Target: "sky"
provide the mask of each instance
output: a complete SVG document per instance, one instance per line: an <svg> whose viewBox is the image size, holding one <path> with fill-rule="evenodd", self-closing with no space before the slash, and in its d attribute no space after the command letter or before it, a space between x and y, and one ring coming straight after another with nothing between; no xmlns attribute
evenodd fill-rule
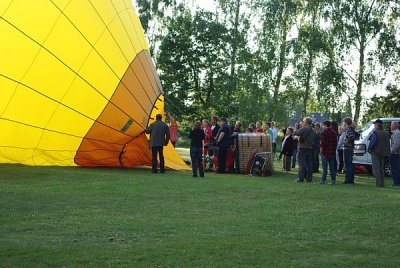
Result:
<svg viewBox="0 0 400 268"><path fill-rule="evenodd" d="M197 5L201 8L209 10L212 10L215 5L214 6L213 0L200 0L202 1L197 1Z"/></svg>

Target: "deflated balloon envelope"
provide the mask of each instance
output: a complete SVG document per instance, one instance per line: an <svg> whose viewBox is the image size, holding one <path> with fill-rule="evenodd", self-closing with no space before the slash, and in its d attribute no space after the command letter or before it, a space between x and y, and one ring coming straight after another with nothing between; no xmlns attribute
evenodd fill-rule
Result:
<svg viewBox="0 0 400 268"><path fill-rule="evenodd" d="M161 84L151 59L140 22L132 7L131 1L117 0L71 0L67 1L53 0L24 1L19 0L1 0L0 8L0 163L20 163L29 165L134 166L151 165L151 154L144 130L158 112L164 114L164 107ZM174 169L188 169L171 144L165 149L166 165Z"/></svg>

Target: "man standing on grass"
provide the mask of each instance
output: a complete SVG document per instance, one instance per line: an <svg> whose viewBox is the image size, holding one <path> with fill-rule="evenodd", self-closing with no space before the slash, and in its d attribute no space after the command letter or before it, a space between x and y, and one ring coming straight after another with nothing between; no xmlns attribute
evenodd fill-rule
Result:
<svg viewBox="0 0 400 268"><path fill-rule="evenodd" d="M332 185L336 184L336 170L334 161L336 156L337 140L337 135L335 131L331 127L331 123L332 122L328 121L323 122L324 129L320 137L320 151L322 162L322 176L321 180L319 184L326 184L328 165L329 164L330 173L331 177L331 183Z"/></svg>
<svg viewBox="0 0 400 268"><path fill-rule="evenodd" d="M376 180L376 187L384 187L385 175L384 168L385 162L385 158L390 155L390 138L389 133L383 130L383 120L377 119L374 123L374 128L375 128L374 132L370 135L370 141L368 151L371 154L373 174Z"/></svg>
<svg viewBox="0 0 400 268"><path fill-rule="evenodd" d="M299 167L298 174L298 178L297 182L303 182L306 177L306 182L312 182L313 171L312 168L312 158L313 144L315 137L314 138L315 133L311 126L312 122L311 118L306 117L308 118L304 118L301 124L301 128L299 130L295 131L295 135L298 136L299 143L298 158Z"/></svg>
<svg viewBox="0 0 400 268"><path fill-rule="evenodd" d="M150 134L150 146L152 150L152 173L156 174L158 172L157 167L157 154L159 155L160 169L160 173L165 173L164 165L165 165L163 153L163 146L167 146L170 139L170 131L168 125L162 121L162 115L157 113L156 117L156 121L151 124L145 131L148 134Z"/></svg>
<svg viewBox="0 0 400 268"><path fill-rule="evenodd" d="M228 125L227 120L226 118L222 117L221 120L221 127L219 131L219 134L217 138L217 143L219 148L218 155L218 173L225 173L227 156L227 152L231 144L231 134L230 129Z"/></svg>
<svg viewBox="0 0 400 268"><path fill-rule="evenodd" d="M356 134L353 126L353 122L351 118L347 117L347 118L343 119L343 125L345 130L344 145L343 156L344 154L345 177L344 184L354 184L355 170L352 162L354 153L354 141L356 138Z"/></svg>
<svg viewBox="0 0 400 268"><path fill-rule="evenodd" d="M276 150L276 145L278 137L278 132L276 128L275 129L275 125L274 122L271 122L271 130L273 134L272 137L272 144L273 158L275 158Z"/></svg>
<svg viewBox="0 0 400 268"><path fill-rule="evenodd" d="M400 186L400 137L399 122L392 122L391 125L392 134L391 141L391 150L390 163L393 182L392 186Z"/></svg>
<svg viewBox="0 0 400 268"><path fill-rule="evenodd" d="M314 144L313 153L313 173L318 173L319 171L319 166L320 158L319 160L320 149L321 131L321 127L319 123L316 123L314 128L315 134Z"/></svg>
<svg viewBox="0 0 400 268"><path fill-rule="evenodd" d="M211 119L211 123L212 137L215 141L216 140L218 132L219 132L220 126L218 124L218 117L214 116L212 116Z"/></svg>

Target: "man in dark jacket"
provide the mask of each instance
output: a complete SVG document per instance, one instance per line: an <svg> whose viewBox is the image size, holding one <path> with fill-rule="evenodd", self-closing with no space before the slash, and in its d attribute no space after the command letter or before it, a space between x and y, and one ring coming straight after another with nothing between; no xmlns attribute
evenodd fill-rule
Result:
<svg viewBox="0 0 400 268"><path fill-rule="evenodd" d="M282 155L284 156L283 163L283 169L285 172L289 172L291 167L291 159L293 152L293 135L294 129L290 127L286 129L285 134L284 140L282 141L281 152L279 157L279 161L281 159Z"/></svg>
<svg viewBox="0 0 400 268"><path fill-rule="evenodd" d="M221 128L219 129L219 133L217 137L217 143L219 148L218 157L218 173L224 173L226 172L226 168L227 152L231 144L231 134L229 126L226 118L222 117L221 120Z"/></svg>
<svg viewBox="0 0 400 268"><path fill-rule="evenodd" d="M214 142L217 138L217 137L220 127L218 124L218 117L214 116L211 118L211 122L212 138Z"/></svg>
<svg viewBox="0 0 400 268"><path fill-rule="evenodd" d="M307 182L312 182L312 157L313 145L315 138L315 133L311 126L312 122L311 118L304 118L301 124L302 124L299 130L295 131L295 135L297 136L299 141L298 160L299 165L298 178L297 182L303 182L305 177Z"/></svg>
<svg viewBox="0 0 400 268"><path fill-rule="evenodd" d="M383 120L377 119L374 123L374 128L375 128L374 132L370 135L370 141L368 151L371 154L373 174L376 179L376 187L384 187L385 174L384 169L385 160L390 154L390 138L389 133L383 130Z"/></svg>
<svg viewBox="0 0 400 268"><path fill-rule="evenodd" d="M321 127L319 123L316 123L314 129L315 133L314 138L315 136L313 147L313 173L318 173L319 171L319 166L320 158L319 160L320 151L320 147L321 131Z"/></svg>
<svg viewBox="0 0 400 268"><path fill-rule="evenodd" d="M337 140L337 135L335 131L331 127L331 123L332 122L328 121L323 122L324 128L323 132L321 133L320 140L320 151L322 162L322 176L320 184L326 184L328 165L329 164L330 173L331 177L331 183L332 185L336 184L336 170L334 161L336 156Z"/></svg>
<svg viewBox="0 0 400 268"><path fill-rule="evenodd" d="M160 170L161 174L165 172L164 165L165 165L163 153L163 146L167 146L170 138L170 131L168 125L162 121L162 115L157 113L156 117L156 121L151 124L145 131L148 134L150 134L150 146L152 150L152 173L158 173L157 166L157 154L159 154Z"/></svg>

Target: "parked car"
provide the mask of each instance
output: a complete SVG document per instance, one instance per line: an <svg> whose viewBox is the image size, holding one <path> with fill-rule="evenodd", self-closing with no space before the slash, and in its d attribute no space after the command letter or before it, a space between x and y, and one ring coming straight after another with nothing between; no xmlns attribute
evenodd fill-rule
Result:
<svg viewBox="0 0 400 268"><path fill-rule="evenodd" d="M359 140L358 138L355 142L354 155L353 160L353 164L357 165L361 165L366 167L371 174L372 172L372 164L371 155L367 152L370 137L374 129L374 125L373 123L376 119L370 121L359 131L360 135ZM395 118L380 118L383 122L383 129L391 133L390 125L392 121L396 121L400 122L400 118L399 117ZM385 159L385 173L388 177L391 175L389 159Z"/></svg>

